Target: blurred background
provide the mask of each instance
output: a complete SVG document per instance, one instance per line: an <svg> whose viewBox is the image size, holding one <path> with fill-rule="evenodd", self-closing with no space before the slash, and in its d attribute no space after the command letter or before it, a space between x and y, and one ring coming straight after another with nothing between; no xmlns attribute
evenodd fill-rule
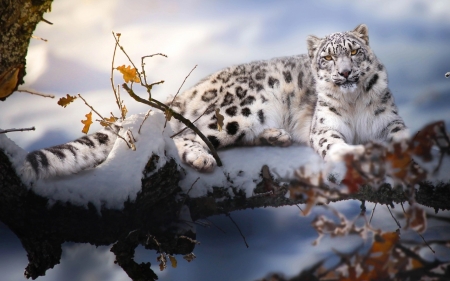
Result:
<svg viewBox="0 0 450 281"><path fill-rule="evenodd" d="M450 80L443 75L450 70L450 3L445 0L396 0L352 1L348 0L272 1L143 0L85 0L81 1L55 0L51 11L43 16L54 25L41 22L33 34L49 41L32 39L28 53L25 83L21 88L56 95L55 100L17 92L0 105L1 118L0 129L19 128L35 126L37 131L7 134L20 146L28 151L62 143L81 136L82 125L80 121L90 110L79 100L64 109L55 103L62 96L80 94L103 115L118 114L110 84L111 64L114 46L112 31L122 33L121 42L137 66L142 56L161 52L169 56L146 59L146 70L149 81L165 80L165 84L154 86L153 96L164 101L168 95L174 95L190 70L197 65L182 90L186 90L207 75L229 65L270 58L306 53L306 36L311 34L322 37L333 32L351 30L362 22L368 25L371 47L388 70L390 85L400 112L413 133L429 122L445 120L450 129ZM292 275L330 253L331 240L316 248L311 245L317 234L309 225L314 216L301 217L297 207L236 212L232 214L251 247L247 249L238 232L226 217L215 217L211 220L227 232L222 232L216 228L198 228L198 240L202 243L194 251L198 258L189 264L178 256L178 267L159 272L155 252L141 249L136 253L139 261L150 261L161 280L252 280L265 276L268 272L277 271ZM113 263L114 259L108 248L66 243L64 247L62 263L37 280L129 280L120 268ZM26 254L16 237L0 222L0 272L5 280L24 280L23 271L27 263ZM380 209L375 215L374 223L393 231L396 227L389 214ZM359 202L342 202L334 206L350 216L359 214ZM147 111L147 107L133 101L121 92L130 114ZM125 56L118 51L115 66L129 64ZM353 240L339 243L339 247L346 247L360 243ZM99 125L92 126L91 130L99 130ZM122 81L117 74L116 84ZM319 208L314 212L325 211Z"/></svg>

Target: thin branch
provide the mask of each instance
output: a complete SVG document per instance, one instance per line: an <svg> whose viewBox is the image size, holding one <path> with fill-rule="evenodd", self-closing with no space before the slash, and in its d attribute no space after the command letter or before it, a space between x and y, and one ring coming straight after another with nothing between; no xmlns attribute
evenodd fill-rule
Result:
<svg viewBox="0 0 450 281"><path fill-rule="evenodd" d="M372 211L371 218L370 216L369 224L370 224L374 214L376 207L378 203L375 203L375 205Z"/></svg>
<svg viewBox="0 0 450 281"><path fill-rule="evenodd" d="M238 230L243 239L245 244L248 249L249 247L249 245L247 243L245 236L244 236L236 222L234 221L229 213L228 213L225 215L231 219L229 220L231 220Z"/></svg>
<svg viewBox="0 0 450 281"><path fill-rule="evenodd" d="M148 85L147 80L145 69L145 65L144 60L146 58L148 58L159 55L167 58L167 55L161 53L158 53L154 54L141 57L141 72L144 79L145 86L146 85ZM150 87L156 84L159 84L164 82L165 81L161 81L158 83L154 83L150 85ZM151 95L149 91L149 100L151 99Z"/></svg>
<svg viewBox="0 0 450 281"><path fill-rule="evenodd" d="M0 134L2 134L10 132L14 132L21 131L19 132L28 131L32 131L30 130L34 131L35 129L34 125L33 127L28 128L24 128L16 129L15 128L4 130L0 130Z"/></svg>
<svg viewBox="0 0 450 281"><path fill-rule="evenodd" d="M196 126L195 126L187 119L185 117L169 108L168 106L156 100L152 99L151 101L143 99L136 95L130 87L125 83L123 83L122 86L128 93L131 97L137 101L151 106L165 112L168 110L170 111L173 117L182 122L192 130L203 140L210 150L212 155L215 159L218 166L222 166L222 163L214 147L211 143Z"/></svg>
<svg viewBox="0 0 450 281"><path fill-rule="evenodd" d="M143 120L139 128L138 133L139 135L142 127L142 126L149 116L149 115L152 110L150 108L145 115Z"/></svg>
<svg viewBox="0 0 450 281"><path fill-rule="evenodd" d="M198 120L208 111L210 107L215 105L215 103L211 104L210 104L203 113L192 122L193 123L194 123ZM185 130L189 128L187 126L183 128L183 129L176 133L169 137L172 138L180 134L185 131Z"/></svg>
<svg viewBox="0 0 450 281"><path fill-rule="evenodd" d="M53 23L49 21L44 18L42 18L42 22L43 21L48 24L51 25L53 25Z"/></svg>
<svg viewBox="0 0 450 281"><path fill-rule="evenodd" d="M55 98L55 96L53 95L44 94L29 90L21 89L15 90L18 92L23 92L35 95L42 96L42 97Z"/></svg>
<svg viewBox="0 0 450 281"><path fill-rule="evenodd" d="M116 52L120 36L120 33L117 33L117 37L116 44L115 43L113 54L111 68L111 72L110 79L112 88L116 99L116 103L118 106L120 111L121 111L121 107L120 98L118 94L118 89L116 93L116 91L114 81L114 75L113 77L114 69L114 65ZM115 39L114 33L115 32L112 32L114 37ZM118 88L119 90L119 87Z"/></svg>
<svg viewBox="0 0 450 281"><path fill-rule="evenodd" d="M33 35L30 36L34 39L40 40L46 42L48 42L48 40L44 38Z"/></svg>
<svg viewBox="0 0 450 281"><path fill-rule="evenodd" d="M173 103L180 91L185 82L190 75L195 69L198 66L196 65L195 65L188 74L183 81L178 90L176 94L173 98L171 102L169 107L171 107Z"/></svg>
<svg viewBox="0 0 450 281"><path fill-rule="evenodd" d="M103 117L90 105L87 102L79 93L78 95L90 109L96 113L103 121L107 122L104 117ZM111 130L113 132L120 138L126 142L127 146L131 149L133 149L134 145L130 145L124 138L117 133L116 133L114 129L113 130L109 124L108 126Z"/></svg>
<svg viewBox="0 0 450 281"><path fill-rule="evenodd" d="M401 229L401 226L397 219L394 217L388 205L386 205L391 215L391 216L394 220L400 229Z"/></svg>

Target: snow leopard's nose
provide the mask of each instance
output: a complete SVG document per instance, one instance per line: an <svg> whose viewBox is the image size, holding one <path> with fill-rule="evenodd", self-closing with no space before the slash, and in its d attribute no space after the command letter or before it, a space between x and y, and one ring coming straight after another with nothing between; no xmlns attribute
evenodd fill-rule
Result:
<svg viewBox="0 0 450 281"><path fill-rule="evenodd" d="M339 75L343 76L344 78L348 78L351 73L351 70L344 70L341 72L339 72Z"/></svg>

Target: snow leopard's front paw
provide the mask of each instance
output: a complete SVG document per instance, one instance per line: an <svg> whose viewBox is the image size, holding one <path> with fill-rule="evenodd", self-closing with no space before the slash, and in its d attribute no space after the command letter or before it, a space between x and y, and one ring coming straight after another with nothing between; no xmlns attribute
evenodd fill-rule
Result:
<svg viewBox="0 0 450 281"><path fill-rule="evenodd" d="M290 134L284 130L282 129L271 128L269 129L265 129L258 137L258 144L266 144L274 146L279 146L283 147L290 146L292 143L292 139Z"/></svg>
<svg viewBox="0 0 450 281"><path fill-rule="evenodd" d="M349 145L344 143L340 143L338 144L333 144L328 152L325 157L325 159L328 163L328 161L335 162L339 162L344 161L346 155L352 155L355 157L357 157L365 153L365 147L362 145Z"/></svg>
<svg viewBox="0 0 450 281"><path fill-rule="evenodd" d="M195 141L188 139L179 138L174 140L176 145L178 149L178 153L181 159L187 164L196 170L200 172L212 172L216 165L216 161L212 155L199 143Z"/></svg>

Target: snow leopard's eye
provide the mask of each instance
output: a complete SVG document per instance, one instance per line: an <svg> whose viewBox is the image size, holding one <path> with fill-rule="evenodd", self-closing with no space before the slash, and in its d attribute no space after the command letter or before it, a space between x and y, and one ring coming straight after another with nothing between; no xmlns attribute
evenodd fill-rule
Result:
<svg viewBox="0 0 450 281"><path fill-rule="evenodd" d="M330 55L328 55L323 58L326 58L324 59L328 61L332 60L332 56Z"/></svg>
<svg viewBox="0 0 450 281"><path fill-rule="evenodd" d="M353 56L357 54L358 50L359 49L354 49L352 50L351 51L351 55Z"/></svg>

